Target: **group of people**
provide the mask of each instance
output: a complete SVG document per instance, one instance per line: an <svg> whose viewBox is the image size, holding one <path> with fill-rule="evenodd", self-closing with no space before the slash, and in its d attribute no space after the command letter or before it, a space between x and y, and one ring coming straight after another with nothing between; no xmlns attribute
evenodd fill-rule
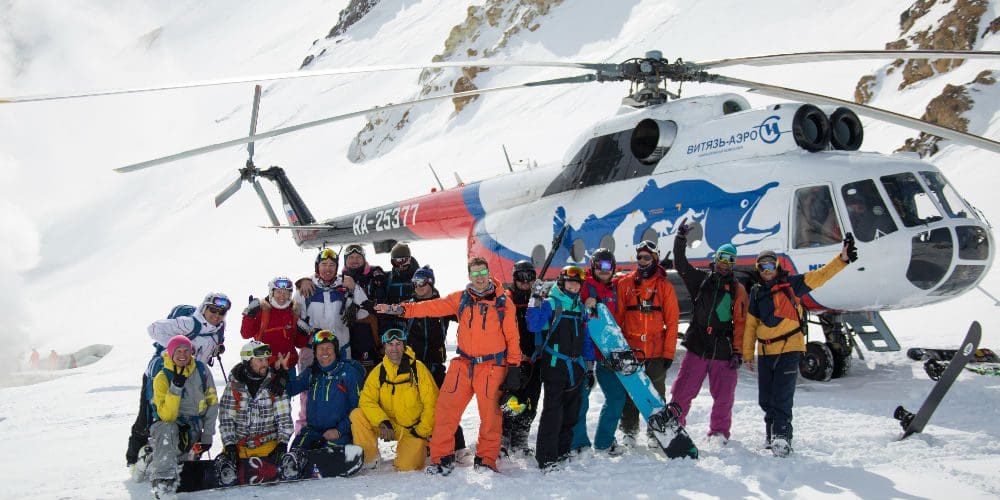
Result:
<svg viewBox="0 0 1000 500"><path fill-rule="evenodd" d="M643 370L682 426L706 376L713 399L709 439L729 440L738 367L745 363L759 372L759 404L764 411L767 443L779 457L791 452L793 395L799 358L805 347L801 297L824 283L858 256L849 233L840 254L824 267L801 275L789 275L772 251L758 254L752 287L743 284L734 274L737 252L731 244L718 248L708 269L695 269L685 258L687 227L682 222L675 235L673 262L692 298L694 310L683 343L687 351L668 396L664 382L675 357L678 333L679 305L654 241L637 244L634 270L620 274L613 251L603 248L593 251L588 268L564 266L554 286L546 286L529 261L516 262L510 278L492 274L487 260L475 256L467 262L469 282L464 288L441 297L431 267L420 267L404 243L392 247L390 273L369 264L360 244L343 249L344 272L339 273L339 254L328 247L317 252L313 276L296 280L281 276L270 280L265 298L250 298L242 316L241 335L247 341L220 397L208 367L224 352L225 317L233 305L225 294L209 293L198 307L176 307L168 319L153 321L148 330L157 350L143 375L139 410L125 455L129 466L138 462L159 491L176 488L181 459L200 456L212 447L217 420L225 460L264 456L279 464L290 447L309 449L353 443L363 448L366 467L375 467L381 459L377 440L396 441L395 468L447 475L460 463L496 471L501 455L533 455L542 471L556 470L575 452L590 448L616 456L637 443L639 415L610 363L602 357L587 334L587 322L598 302L612 312L632 350L642 353ZM460 418L475 395L480 423L474 454L466 445ZM605 399L592 440L586 425L589 394L599 384ZM451 322L457 325L456 356L448 362L444 342ZM534 450L528 443L529 430L541 407ZM290 400L298 394L299 412L293 418Z"/></svg>

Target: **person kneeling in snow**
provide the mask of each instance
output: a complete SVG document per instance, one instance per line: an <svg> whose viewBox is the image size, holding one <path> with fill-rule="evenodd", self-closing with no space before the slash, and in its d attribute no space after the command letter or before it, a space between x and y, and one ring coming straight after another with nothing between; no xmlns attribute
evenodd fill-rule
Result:
<svg viewBox="0 0 1000 500"><path fill-rule="evenodd" d="M314 354L314 360L311 366L297 375L293 370L288 386L289 395L293 395L305 392L308 399L306 424L298 433L292 442L292 448L315 449L325 446L350 444L352 440L350 416L351 411L358 407L360 387L363 382L364 368L354 360L342 360L339 354L340 350L339 342L335 334L328 330L320 330L313 335L310 344Z"/></svg>
<svg viewBox="0 0 1000 500"><path fill-rule="evenodd" d="M395 465L397 470L404 471L418 470L424 467L427 454L427 444L435 423L435 407L439 390L432 375L423 363L417 360L411 348L406 346L407 334L399 329L393 328L386 331L381 338L385 353L383 361L374 368L367 378L360 399L359 407L351 413L350 418L355 444L363 447L366 467L372 468L376 467L378 456L378 438L388 441L398 441Z"/></svg>
<svg viewBox="0 0 1000 500"><path fill-rule="evenodd" d="M274 464L279 464L286 451L293 429L289 400L283 393L286 382L284 368L289 356L279 356L276 365L279 371L270 368L267 363L272 353L269 345L253 340L244 345L240 353L242 362L231 369L229 382L221 399L220 430L225 448L223 454L231 463L236 464L240 458L265 457Z"/></svg>
<svg viewBox="0 0 1000 500"><path fill-rule="evenodd" d="M150 429L150 444L152 448L152 459L149 465L149 473L154 492L158 495L174 493L179 480L180 469L177 463L183 460L191 450L194 443L201 442L201 452L207 452L212 444L219 407L213 379L209 370L205 364L193 358L193 347L191 341L183 335L177 335L169 341L160 361L154 369L152 407L153 424Z"/></svg>

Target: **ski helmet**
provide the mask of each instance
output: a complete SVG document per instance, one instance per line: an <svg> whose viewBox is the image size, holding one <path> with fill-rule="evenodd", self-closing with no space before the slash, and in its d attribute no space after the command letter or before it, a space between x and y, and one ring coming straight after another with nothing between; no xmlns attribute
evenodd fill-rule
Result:
<svg viewBox="0 0 1000 500"><path fill-rule="evenodd" d="M585 273L584 269L578 266L566 266L561 270L557 280L557 285L561 290L565 291L565 281L573 281L583 285L585 278Z"/></svg>
<svg viewBox="0 0 1000 500"><path fill-rule="evenodd" d="M219 314L225 314L231 308L232 304L230 300L226 294L218 292L211 292L204 297L201 309L201 313L204 314L205 310L211 306L217 310Z"/></svg>
<svg viewBox="0 0 1000 500"><path fill-rule="evenodd" d="M329 343L333 345L335 353L339 355L340 349L340 345L339 340L333 332L329 330L320 330L313 334L310 340L310 347L314 349L323 343Z"/></svg>
<svg viewBox="0 0 1000 500"><path fill-rule="evenodd" d="M600 270L614 272L616 268L616 261L613 251L603 247L595 250L591 257L591 270L595 272ZM610 262L610 269L605 269L605 262Z"/></svg>
<svg viewBox="0 0 1000 500"><path fill-rule="evenodd" d="M253 358L260 358L267 359L272 355L271 347L267 344L256 340L251 340L242 347L240 353L241 361L248 362Z"/></svg>
<svg viewBox="0 0 1000 500"><path fill-rule="evenodd" d="M527 260L521 260L514 264L512 276L515 281L527 282L529 283L534 282L537 278L537 274L533 263Z"/></svg>
<svg viewBox="0 0 1000 500"><path fill-rule="evenodd" d="M294 291L294 284L288 277L284 276L279 276L269 280L268 285L269 293L273 293L276 289Z"/></svg>
<svg viewBox="0 0 1000 500"><path fill-rule="evenodd" d="M314 272L318 274L318 267L320 262L327 259L332 260L336 265L338 262L338 256L337 252L330 248L324 248L319 251L316 257L314 267Z"/></svg>

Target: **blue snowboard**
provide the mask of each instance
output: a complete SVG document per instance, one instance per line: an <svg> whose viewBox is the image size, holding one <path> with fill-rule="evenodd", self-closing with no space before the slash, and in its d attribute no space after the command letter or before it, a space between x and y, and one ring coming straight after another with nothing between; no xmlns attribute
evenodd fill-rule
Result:
<svg viewBox="0 0 1000 500"><path fill-rule="evenodd" d="M675 419L668 416L664 403L642 369L630 374L620 371L616 371L617 376L639 411L647 421L665 454L671 459L685 457L698 458L698 450L686 431ZM592 340L607 360L616 352L632 351L610 312L604 304L597 304L597 316L588 319L588 330Z"/></svg>

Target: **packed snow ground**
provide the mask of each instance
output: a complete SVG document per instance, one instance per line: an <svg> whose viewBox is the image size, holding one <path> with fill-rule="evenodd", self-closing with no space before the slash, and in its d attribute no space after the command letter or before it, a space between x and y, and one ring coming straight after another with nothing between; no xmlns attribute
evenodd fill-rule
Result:
<svg viewBox="0 0 1000 500"><path fill-rule="evenodd" d="M113 167L247 134L251 84L207 89L0 107L0 230L5 235L0 250L0 335L6 356L22 356L31 348L69 352L98 342L116 346L106 359L92 365L38 378L38 384L0 389L0 429L8 452L0 462L4 498L147 498L148 487L129 482L122 454L135 410L139 377L150 352L144 327L178 303L196 301L210 289L226 291L240 304L245 294L258 294L275 274L304 275L311 269L313 253L299 251L287 236L255 228L265 220L257 199L247 188L216 210L211 198L234 178L246 155L238 148L128 176L111 173ZM706 391L695 401L688 427L703 451L701 460L669 462L642 448L619 458L589 456L557 474L542 476L530 460L501 461L501 476L461 469L447 479L392 472L387 465L363 476L249 490L260 498L377 497L688 497L995 498L1000 495L1000 378L963 374L924 433L898 443L899 427L890 415L899 402L915 411L933 383L902 353L866 353L849 377L827 383L802 382L797 393L794 456L782 461L762 452L763 430L753 374L743 371L738 388L732 442L712 449L704 442L710 402ZM95 5L60 2L0 2L0 94L31 94L293 70L332 26L345 1L251 2L223 0L211 3L142 1ZM357 166L345 161L346 147L363 122L354 120L258 143L257 165L283 165L314 213L323 217L422 192L435 183L424 165L432 161L444 179L454 169L468 182L505 171L501 143L517 158L558 162L571 139L593 121L613 113L624 91L623 84L521 91L481 98L455 120L449 104L425 107L400 143L385 157ZM573 0L555 9L539 30L515 38L502 56L517 59L620 60L653 49L690 60L791 51L881 47L898 36L898 16L911 2L797 1L764 8L743 2ZM327 67L427 61L441 49L450 28L464 19L467 3L442 0L383 0L375 13L313 65ZM393 101L415 94L416 72L267 84L259 131ZM1000 348L1000 324L993 301L976 291L948 303L884 315L903 346L956 346L972 318L984 323L984 347ZM851 98L858 77L882 65L878 61L780 67L776 70L735 68L727 74ZM962 194L994 221L1000 220L994 154L950 146L934 160ZM464 241L412 244L416 258L435 267L442 292L463 285ZM969 64L952 76L927 81L912 93L879 96L875 104L919 117L927 99L947 83L966 83L982 66ZM866 150L890 150L912 133L866 119ZM553 70L515 70L480 74L480 87L566 75ZM979 123L992 123L985 135L1000 136L995 109L977 109ZM241 341L232 325L224 364L230 368ZM246 494L244 490L182 495L186 498L220 498ZM477 417L468 411L463 424L471 443L477 433ZM588 419L593 429L602 398L595 390ZM732 90L691 84L684 95ZM982 287L1000 293L1000 276L992 271ZM772 101L746 93L757 106Z"/></svg>

